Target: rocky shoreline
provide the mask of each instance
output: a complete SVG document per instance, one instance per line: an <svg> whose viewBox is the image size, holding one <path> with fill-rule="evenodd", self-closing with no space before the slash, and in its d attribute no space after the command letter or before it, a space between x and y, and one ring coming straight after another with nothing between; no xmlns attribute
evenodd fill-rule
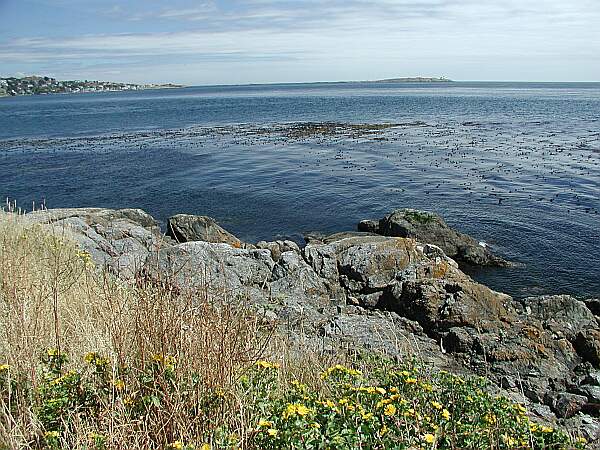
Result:
<svg viewBox="0 0 600 450"><path fill-rule="evenodd" d="M567 295L529 297L519 301L478 283L461 271L459 264L510 265L483 243L449 228L442 218L432 213L413 210L397 210L379 220L361 221L357 231L343 232L329 236L309 235L305 246L285 240L247 244L220 227L211 217L180 215L169 218L167 234L162 233L157 221L142 210L87 208L38 211L25 215L32 221L66 229L100 267L107 267L125 280L140 277L170 282L178 289L244 298L265 320L284 329L292 342L328 352L341 348L380 350L398 357L413 356L439 369L484 376L493 382L499 391L526 404L530 415L580 433L591 442L600 439L600 299L579 300Z"/></svg>

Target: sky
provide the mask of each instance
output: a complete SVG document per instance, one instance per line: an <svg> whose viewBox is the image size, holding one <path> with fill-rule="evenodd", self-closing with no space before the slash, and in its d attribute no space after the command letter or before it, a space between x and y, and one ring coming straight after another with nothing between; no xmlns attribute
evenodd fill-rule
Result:
<svg viewBox="0 0 600 450"><path fill-rule="evenodd" d="M600 0L230 0L222 1L200 0L0 0L0 76L47 75L62 79L87 79L144 83L177 83L192 85L365 80L410 76L444 76L455 80L556 81L600 81Z"/></svg>

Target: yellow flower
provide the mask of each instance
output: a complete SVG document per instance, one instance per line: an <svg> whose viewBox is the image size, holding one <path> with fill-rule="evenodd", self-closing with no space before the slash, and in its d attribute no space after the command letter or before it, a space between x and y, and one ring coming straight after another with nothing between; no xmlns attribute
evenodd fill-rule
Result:
<svg viewBox="0 0 600 450"><path fill-rule="evenodd" d="M201 445L199 450L211 450L211 448L210 444L206 443L204 443Z"/></svg>
<svg viewBox="0 0 600 450"><path fill-rule="evenodd" d="M336 365L328 368L321 375L321 379L325 379L335 374L342 374L349 375L353 377L357 377L363 374L358 370L348 368L340 364Z"/></svg>
<svg viewBox="0 0 600 450"><path fill-rule="evenodd" d="M309 426L314 429L318 429L320 428L320 424L315 422L314 422L309 425Z"/></svg>
<svg viewBox="0 0 600 450"><path fill-rule="evenodd" d="M276 429L271 428L267 430L268 435L271 437L276 437L278 433L278 430Z"/></svg>
<svg viewBox="0 0 600 450"><path fill-rule="evenodd" d="M0 366L0 373L1 373L8 370L10 366L7 364L3 364L1 365Z"/></svg>
<svg viewBox="0 0 600 450"><path fill-rule="evenodd" d="M59 352L58 349L54 348L50 348L47 350L47 354L49 357L53 357L58 356Z"/></svg>
<svg viewBox="0 0 600 450"><path fill-rule="evenodd" d="M551 427L545 426L543 426L539 429L544 433L551 433L555 430Z"/></svg>
<svg viewBox="0 0 600 450"><path fill-rule="evenodd" d="M383 425L381 429L380 429L378 433L380 437L383 437L389 430L387 426L385 425Z"/></svg>
<svg viewBox="0 0 600 450"><path fill-rule="evenodd" d="M433 434L427 433L429 434L425 434L423 439L424 439L425 442L429 444L433 444L435 441L435 437Z"/></svg>
<svg viewBox="0 0 600 450"><path fill-rule="evenodd" d="M377 402L376 407L379 408L384 407L382 406L387 405L393 402L392 401L391 399L384 399Z"/></svg>
<svg viewBox="0 0 600 450"><path fill-rule="evenodd" d="M292 416L298 415L299 416L305 416L312 412L309 408L304 405L295 403L293 404L288 404L286 408L286 410L283 415L284 418L288 418Z"/></svg>
<svg viewBox="0 0 600 450"><path fill-rule="evenodd" d="M409 377L404 380L406 384L415 384L417 383L417 379L413 378L411 378Z"/></svg>
<svg viewBox="0 0 600 450"><path fill-rule="evenodd" d="M118 379L114 381L113 384L116 390L122 390L125 388L125 384L123 380L119 379Z"/></svg>
<svg viewBox="0 0 600 450"><path fill-rule="evenodd" d="M440 410L442 409L442 404L436 401L431 401L431 404L435 409Z"/></svg>
<svg viewBox="0 0 600 450"><path fill-rule="evenodd" d="M525 415L527 411L525 407L521 404L515 404L514 406L517 411L519 414L520 415Z"/></svg>
<svg viewBox="0 0 600 450"><path fill-rule="evenodd" d="M184 447L182 442L180 441L175 441L169 445L169 448L176 450L182 450L183 448Z"/></svg>
<svg viewBox="0 0 600 450"><path fill-rule="evenodd" d="M261 360L262 361L257 361L256 364L259 367L265 369L275 368L275 369L280 367L280 365L276 363L272 363L267 361Z"/></svg>
<svg viewBox="0 0 600 450"><path fill-rule="evenodd" d="M58 431L47 431L44 435L46 439L55 439L59 438L60 434L60 432Z"/></svg>
<svg viewBox="0 0 600 450"><path fill-rule="evenodd" d="M374 389L376 390L376 392L382 395L385 395L386 394L386 390L384 388L378 387Z"/></svg>
<svg viewBox="0 0 600 450"><path fill-rule="evenodd" d="M441 414L442 418L446 420L449 420L451 416L448 410L444 408Z"/></svg>
<svg viewBox="0 0 600 450"><path fill-rule="evenodd" d="M389 416L387 417L392 416L396 413L397 409L396 408L393 404L390 404L386 406L384 410L384 415Z"/></svg>
<svg viewBox="0 0 600 450"><path fill-rule="evenodd" d="M538 430L538 425L535 423L530 423L530 429L533 433L534 432Z"/></svg>
<svg viewBox="0 0 600 450"><path fill-rule="evenodd" d="M390 392L394 394L398 393L399 391L397 387L393 387L389 389Z"/></svg>
<svg viewBox="0 0 600 450"><path fill-rule="evenodd" d="M363 421L364 420L369 420L374 417L373 413L365 413L364 411L361 413Z"/></svg>
<svg viewBox="0 0 600 450"><path fill-rule="evenodd" d="M260 419L258 424L260 428L261 427L270 427L272 426L272 422L262 419Z"/></svg>
<svg viewBox="0 0 600 450"><path fill-rule="evenodd" d="M506 445L507 444L509 447L513 448L512 447L516 446L517 442L515 439L507 435L502 435L502 439Z"/></svg>
<svg viewBox="0 0 600 450"><path fill-rule="evenodd" d="M340 399L338 403L341 405L343 405L349 403L350 400L347 398L344 398Z"/></svg>
<svg viewBox="0 0 600 450"><path fill-rule="evenodd" d="M497 420L496 416L492 413L488 413L484 416L484 420L489 424L494 424L498 421Z"/></svg>

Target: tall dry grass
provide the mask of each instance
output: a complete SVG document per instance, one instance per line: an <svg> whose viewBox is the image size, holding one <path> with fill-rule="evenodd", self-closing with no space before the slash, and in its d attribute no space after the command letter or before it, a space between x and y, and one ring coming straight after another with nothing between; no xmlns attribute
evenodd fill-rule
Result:
<svg viewBox="0 0 600 450"><path fill-rule="evenodd" d="M212 295L209 288L183 292L178 290L167 276L151 280L140 277L134 282L126 282L94 266L89 255L81 251L70 237L68 230L28 222L27 216L0 211L0 364L8 364L13 374L25 374L30 391L16 392L0 400L0 442L7 448L35 448L44 432L35 414L35 400L30 394L43 379L39 359L51 347L69 356L69 367L83 370L85 356L90 350L106 356L112 368L127 367L129 391L135 394L139 377L153 361L171 357L177 364L176 376L181 379L163 393L161 407L135 420L128 416L121 402L107 401L95 424L80 422L64 445L83 446L90 432L101 432L108 436L107 448L163 448L168 443L183 437L208 435L217 427L227 425L227 429L243 434L249 418L243 401L231 393L221 408L211 408L209 414L199 411L198 406L216 392L224 396L246 368L263 356L271 335L256 316L239 300ZM193 377L202 381L191 388L187 381ZM189 386L185 392L179 392L177 386Z"/></svg>

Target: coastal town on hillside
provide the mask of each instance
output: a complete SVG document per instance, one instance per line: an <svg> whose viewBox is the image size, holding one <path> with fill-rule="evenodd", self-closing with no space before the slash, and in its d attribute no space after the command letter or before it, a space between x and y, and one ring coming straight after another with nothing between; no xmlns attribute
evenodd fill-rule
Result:
<svg viewBox="0 0 600 450"><path fill-rule="evenodd" d="M182 87L181 85L169 84L141 84L99 81L78 80L66 81L60 81L54 78L43 76L29 76L20 78L14 77L0 78L0 96L39 95L63 93L79 93L121 91L153 89L172 88Z"/></svg>

